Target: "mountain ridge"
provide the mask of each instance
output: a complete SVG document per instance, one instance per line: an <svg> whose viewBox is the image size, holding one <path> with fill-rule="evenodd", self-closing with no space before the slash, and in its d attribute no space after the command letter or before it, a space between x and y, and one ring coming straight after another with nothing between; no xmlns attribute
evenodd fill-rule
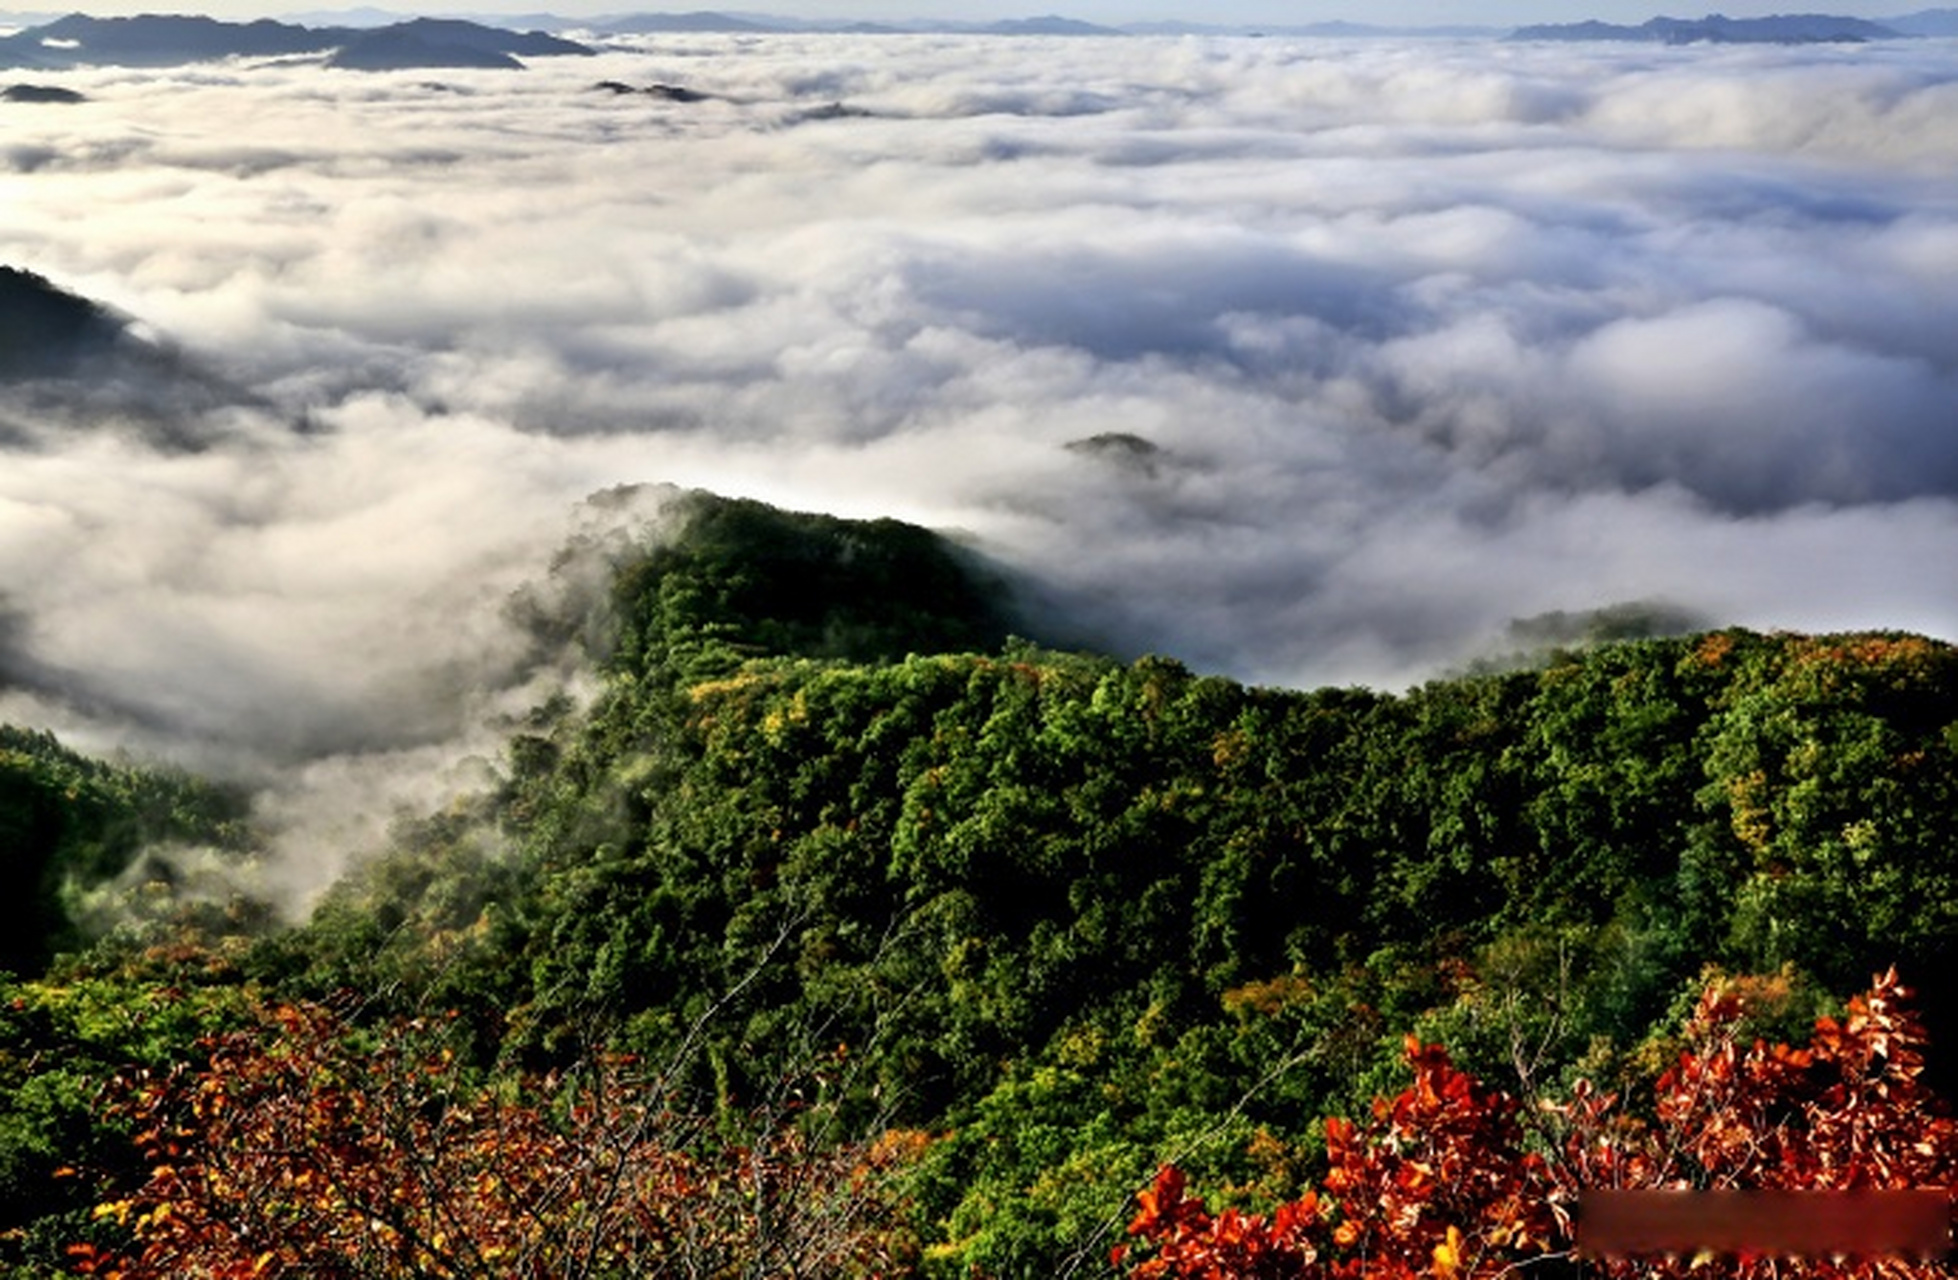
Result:
<svg viewBox="0 0 1958 1280"><path fill-rule="evenodd" d="M1517 28L1508 38L1515 41L1617 41L1672 44L1779 44L1856 43L1909 38L1903 32L1870 20L1823 14L1799 14L1733 19L1717 13L1697 19L1654 18L1634 26L1590 20L1567 24L1539 24Z"/></svg>
<svg viewBox="0 0 1958 1280"><path fill-rule="evenodd" d="M159 449L191 452L208 446L231 428L224 420L232 410L264 411L264 401L109 306L65 288L31 270L0 264L0 449L30 446L56 435L103 429L129 429Z"/></svg>
<svg viewBox="0 0 1958 1280"><path fill-rule="evenodd" d="M73 13L0 39L0 65L49 68L95 66L159 67L236 58L265 60L298 57L324 58L328 66L362 70L465 67L522 68L520 57L591 55L594 49L544 32L522 32L460 19L414 18L379 27L311 27L268 19L232 22L195 14L149 14L127 17L102 17Z"/></svg>

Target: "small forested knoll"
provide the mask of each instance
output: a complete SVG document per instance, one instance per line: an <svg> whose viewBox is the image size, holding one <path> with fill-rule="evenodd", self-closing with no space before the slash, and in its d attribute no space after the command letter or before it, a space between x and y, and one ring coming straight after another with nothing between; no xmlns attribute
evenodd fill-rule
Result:
<svg viewBox="0 0 1958 1280"><path fill-rule="evenodd" d="M1958 934L1958 649L1911 635L1768 636L1732 630L1557 653L1529 670L1463 676L1402 693L1251 688L1155 657L1128 664L1009 639L1000 594L931 534L892 522L854 523L695 496L675 534L619 568L601 694L588 709L545 708L511 736L498 791L402 828L397 849L338 885L308 924L235 953L219 980L292 1001L359 992L359 1020L443 1014L459 1061L485 1078L544 1078L622 1051L656 1074L663 1106L724 1119L807 1116L859 1142L891 1129L925 1134L905 1187L925 1273L1009 1276L1104 1270L1136 1191L1167 1161L1247 1204L1295 1195L1322 1140L1319 1118L1401 1085L1403 1033L1445 1042L1463 1065L1524 1095L1592 1078L1646 1077L1668 1053L1710 966L1755 976L1784 1037L1894 961L1923 992L1940 1042L1942 960ZM107 982L117 959L77 970Z"/></svg>

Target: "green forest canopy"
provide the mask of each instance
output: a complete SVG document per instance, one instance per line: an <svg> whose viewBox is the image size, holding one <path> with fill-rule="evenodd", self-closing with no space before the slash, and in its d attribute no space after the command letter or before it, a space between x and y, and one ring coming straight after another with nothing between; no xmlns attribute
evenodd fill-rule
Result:
<svg viewBox="0 0 1958 1280"><path fill-rule="evenodd" d="M702 1107L737 1116L796 1094L857 1135L899 1125L935 1134L914 1184L928 1272L1034 1275L1098 1268L1131 1192L1168 1158L1250 1199L1284 1193L1297 1172L1270 1152L1313 1149L1318 1119L1392 1086L1402 1032L1444 1040L1467 1067L1526 1091L1628 1072L1661 1050L1707 966L1778 977L1792 1026L1894 961L1924 994L1936 1034L1953 1006L1939 979L1958 927L1958 650L1916 635L1766 636L1733 629L1552 652L1532 668L1443 679L1404 693L1252 688L1153 657L1131 663L1014 640L1004 593L940 538L895 521L852 522L692 495L678 533L619 564L600 696L589 709L545 708L511 734L497 791L401 828L394 849L350 874L302 926L221 943L236 918L191 919L204 943L160 960L123 934L84 951L63 906L81 885L128 872L147 835L243 848L237 816L191 782L83 762L40 734L0 738L0 833L25 917L11 931L15 1040L66 1046L61 1080L21 1049L0 1050L0 1176L23 1179L106 1144L66 1102L119 1056L167 1062L225 1019L240 989L300 998L359 992L365 1017L455 1009L468 1058L485 1074L569 1067L597 1050L628 1050L673 1072ZM103 1002L138 1004L162 984L193 993L169 1035L98 1026ZM48 1193L0 1219L26 1258L97 1188Z"/></svg>

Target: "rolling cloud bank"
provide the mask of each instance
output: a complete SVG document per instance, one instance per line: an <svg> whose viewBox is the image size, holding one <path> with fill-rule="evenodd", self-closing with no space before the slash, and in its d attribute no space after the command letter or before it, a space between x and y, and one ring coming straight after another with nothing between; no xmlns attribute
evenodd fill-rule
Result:
<svg viewBox="0 0 1958 1280"><path fill-rule="evenodd" d="M0 260L115 308L136 351L116 374L159 384L76 411L31 377L0 390L0 719L51 726L82 747L160 751L207 769L290 778L267 802L309 840L361 839L341 782L387 804L420 799L477 728L563 676L511 617L512 594L545 589L556 553L620 516L587 494L663 482L850 515L893 515L951 530L1011 571L1083 638L1261 682L1407 684L1499 648L1514 619L1644 601L1708 622L1811 629L1894 627L1958 637L1958 47L1945 40L1880 46L1722 49L1469 43L672 36L515 72L348 73L307 65L71 70L41 75L84 101L0 103Z"/></svg>

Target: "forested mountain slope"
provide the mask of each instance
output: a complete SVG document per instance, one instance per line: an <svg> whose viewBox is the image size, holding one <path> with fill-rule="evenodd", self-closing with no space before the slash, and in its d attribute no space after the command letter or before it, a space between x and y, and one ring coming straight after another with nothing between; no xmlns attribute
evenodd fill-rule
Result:
<svg viewBox="0 0 1958 1280"><path fill-rule="evenodd" d="M1528 669L1443 680L1405 692L1253 689L1154 657L1128 664L1009 639L1001 593L935 537L893 522L854 524L696 496L678 535L619 567L602 693L588 709L545 708L511 736L498 791L402 828L397 849L342 882L306 926L259 940L196 980L294 999L358 991L362 1018L456 1009L464 1056L489 1075L568 1068L600 1050L630 1050L705 1109L732 1114L790 1094L861 1137L900 1127L931 1135L908 1189L929 1273L1097 1273L1132 1194L1168 1158L1254 1199L1288 1191L1323 1116L1394 1084L1404 1031L1444 1040L1472 1069L1529 1089L1641 1070L1677 1027L1707 965L1771 975L1794 1024L1894 961L1927 994L1935 1031L1952 1002L1939 980L1958 928L1958 650L1914 635L1766 636L1732 630L1553 654ZM108 982L130 953L109 950L74 971Z"/></svg>
<svg viewBox="0 0 1958 1280"><path fill-rule="evenodd" d="M1513 1037L1528 1040L1545 1077L1636 1051L1711 962L1746 972L1792 967L1817 989L1844 994L1892 961L1930 985L1958 927L1953 792L1958 773L1958 654L1911 636L1800 637L1724 632L1557 655L1536 669L1438 682L1406 694L1252 689L1153 657L1130 665L1018 643L978 648L997 629L936 559L905 563L915 532L795 520L751 506L707 504L693 536L622 575L620 646L593 714L513 739L508 788L483 815L522 849L491 896L466 890L480 834L451 820L424 833L427 846L342 887L307 940L316 983L374 985L373 964L438 1004L483 1009L481 1051L536 1065L563 1059L600 1033L654 1057L688 1051L701 1088L748 1098L842 1045L864 1120L944 1129L931 1204L950 1259L1031 1274L1074 1245L1170 1147L1230 1166L1257 1126L1292 1135L1386 1082L1402 1030L1447 1030L1466 1061L1499 1075L1510 1070Z"/></svg>

